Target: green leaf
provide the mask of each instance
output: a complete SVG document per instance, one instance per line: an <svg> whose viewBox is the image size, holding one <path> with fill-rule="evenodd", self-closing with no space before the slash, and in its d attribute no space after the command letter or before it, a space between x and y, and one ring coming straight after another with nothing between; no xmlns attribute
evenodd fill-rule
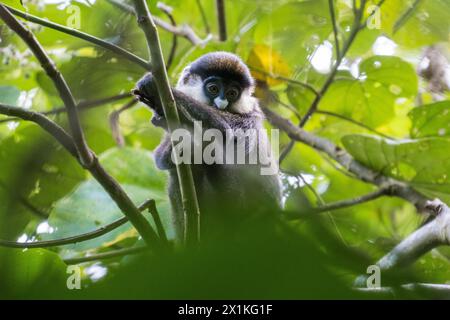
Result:
<svg viewBox="0 0 450 320"><path fill-rule="evenodd" d="M328 5L328 1L320 0L293 2L277 7L275 5L275 10L270 11L259 20L254 33L254 41L258 44L266 44L282 54L283 58L289 62L292 69L299 67L303 68L309 54L311 54L317 45L328 39L328 37L332 31L330 21ZM292 50L294 44L298 49Z"/></svg>
<svg viewBox="0 0 450 320"><path fill-rule="evenodd" d="M0 103L6 104L9 105L16 106L20 95L20 91L15 87L9 86L0 86Z"/></svg>
<svg viewBox="0 0 450 320"><path fill-rule="evenodd" d="M393 141L375 136L365 135L350 135L343 137L342 141L345 147L354 158L363 164L381 173L409 183L414 187L450 194L450 178L448 174L450 171L450 157L448 151L450 148L450 139L446 138L428 138L413 140Z"/></svg>
<svg viewBox="0 0 450 320"><path fill-rule="evenodd" d="M0 297L5 298L38 297L42 297L50 292L67 290L66 283L66 266L56 253L42 249L24 250L0 248Z"/></svg>
<svg viewBox="0 0 450 320"><path fill-rule="evenodd" d="M412 121L411 136L414 138L418 138L434 136L450 136L450 101L441 101L433 104L425 105L414 109L408 114Z"/></svg>
<svg viewBox="0 0 450 320"><path fill-rule="evenodd" d="M403 97L410 97L415 95L417 91L418 83L417 77L414 68L408 63L397 57L387 56L374 56L363 61L360 66L360 74L358 78L337 80L333 83L319 105L319 109L336 112L362 122L374 128L378 126L386 123L395 116L394 106L396 99Z"/></svg>
<svg viewBox="0 0 450 320"><path fill-rule="evenodd" d="M128 148L109 150L100 156L100 161L108 172L119 182L136 205L140 204L149 199L155 199L163 224L169 237L173 238L174 234L172 227L168 200L165 190L165 175L154 166L151 153L143 150ZM74 192L57 202L49 218L49 224L56 229L54 233L42 235L44 239L54 239L76 235L91 231L108 224L122 217L123 214L96 180L90 179L80 184ZM96 248L130 235L134 235L131 224L127 224L101 237L65 247L76 250L83 250ZM149 212L142 213L153 223Z"/></svg>

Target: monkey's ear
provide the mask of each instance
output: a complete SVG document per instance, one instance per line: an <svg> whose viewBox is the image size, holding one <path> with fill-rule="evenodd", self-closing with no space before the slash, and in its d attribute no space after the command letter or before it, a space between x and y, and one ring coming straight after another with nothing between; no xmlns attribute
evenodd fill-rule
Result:
<svg viewBox="0 0 450 320"><path fill-rule="evenodd" d="M189 81L192 75L191 74L190 70L191 66L189 65L183 69L183 70L178 81L177 86L177 87L180 86L186 85Z"/></svg>

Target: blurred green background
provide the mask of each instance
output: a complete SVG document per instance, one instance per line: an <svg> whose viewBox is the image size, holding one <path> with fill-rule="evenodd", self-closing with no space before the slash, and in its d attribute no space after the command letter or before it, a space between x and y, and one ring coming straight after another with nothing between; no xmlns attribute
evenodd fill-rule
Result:
<svg viewBox="0 0 450 320"><path fill-rule="evenodd" d="M129 223L97 239L50 249L0 249L0 298L88 297L93 298L339 298L361 297L350 290L353 280L423 222L411 204L400 199L384 197L378 200L325 214L317 218L287 223L271 218L244 226L232 237L205 244L198 251L182 250L166 257L129 256L80 264L83 289L71 291L66 288L67 275L64 260L139 245L142 241ZM343 147L358 160L381 173L406 182L431 197L438 197L450 203L450 139L449 64L450 2L445 0L387 0L382 7L377 26L361 30L342 63L334 81L319 105L320 110L334 113L364 124L367 128L322 112L315 115L305 128ZM173 62L168 71L173 85L184 66L206 52L224 50L237 53L247 62L258 82L257 94L264 105L297 123L296 113L304 114L315 97L308 89L284 78L302 82L319 89L325 82L335 60L333 29L327 0L225 0L228 41L219 42L214 0L166 0L178 25L188 24L202 40L212 33L212 38L202 48L179 36ZM56 239L90 231L120 218L122 214L96 181L81 168L76 161L35 125L0 115L0 238L23 242ZM150 125L151 112L141 103L120 114L119 126L125 146L118 146L110 127L109 116L129 101L125 98L98 107L85 109L81 115L88 142L110 174L120 182L137 205L150 198L155 199L169 238L173 235L165 186L167 177L153 164L152 151L159 143L163 131ZM141 67L90 43L33 23L25 22L60 69L78 102L92 101L130 92L136 82L145 72ZM355 178L326 156L307 146L297 143L282 165L286 209L301 213L318 204L356 197L374 191L374 187ZM120 46L146 59L148 55L145 39L133 16L104 0L69 1L7 0L2 3L63 25L73 26L73 10L79 10L79 29ZM63 105L51 82L20 38L0 22L0 103L45 112ZM409 280L438 283L450 282L450 251L446 248L434 249L414 264ZM334 4L341 45L348 36L353 22L352 0L335 0ZM430 59L423 53L432 48L444 56L442 87L437 89L426 75L417 73L430 65ZM159 29L163 53L167 60L172 47L173 34ZM153 0L148 2L151 13L161 19L169 21ZM65 113L50 116L65 127ZM281 134L281 147L289 143L289 137ZM204 9L207 27L202 19L199 3ZM378 1L367 1L369 7Z"/></svg>

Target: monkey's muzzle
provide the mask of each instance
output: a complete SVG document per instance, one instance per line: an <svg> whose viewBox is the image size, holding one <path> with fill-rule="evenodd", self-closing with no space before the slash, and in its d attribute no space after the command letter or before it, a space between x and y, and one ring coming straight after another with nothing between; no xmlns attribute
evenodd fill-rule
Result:
<svg viewBox="0 0 450 320"><path fill-rule="evenodd" d="M214 104L218 109L223 110L228 106L228 100L224 99L223 99L220 97L216 97L214 100Z"/></svg>

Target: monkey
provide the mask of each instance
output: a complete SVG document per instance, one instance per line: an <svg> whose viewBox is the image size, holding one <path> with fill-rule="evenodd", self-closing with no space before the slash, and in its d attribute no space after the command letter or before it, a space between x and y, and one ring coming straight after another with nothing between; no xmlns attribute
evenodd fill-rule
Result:
<svg viewBox="0 0 450 320"><path fill-rule="evenodd" d="M201 236L230 231L246 217L256 215L261 212L275 212L280 208L281 198L281 187L277 163L271 149L267 134L262 131L264 117L257 100L253 95L255 84L248 67L237 55L225 52L212 52L202 56L184 68L173 92L182 126L192 132L195 121L200 121L203 130L214 129L222 133L235 133L226 141L234 147L240 144L245 153L246 159L258 152L264 154L276 170L266 175L261 175L262 161L240 164L217 161L213 163L195 163L191 165L201 216ZM153 76L148 72L137 84L133 92L137 98L152 109L153 115L151 122L156 126L165 129L166 133L161 143L153 153L157 169L169 171L169 183L168 190L177 240L183 239L184 216L176 167L172 158L172 143L164 113L159 98ZM244 136L241 141L237 133L253 128L258 133L257 137ZM223 158L227 158L229 149L222 144L219 150Z"/></svg>

